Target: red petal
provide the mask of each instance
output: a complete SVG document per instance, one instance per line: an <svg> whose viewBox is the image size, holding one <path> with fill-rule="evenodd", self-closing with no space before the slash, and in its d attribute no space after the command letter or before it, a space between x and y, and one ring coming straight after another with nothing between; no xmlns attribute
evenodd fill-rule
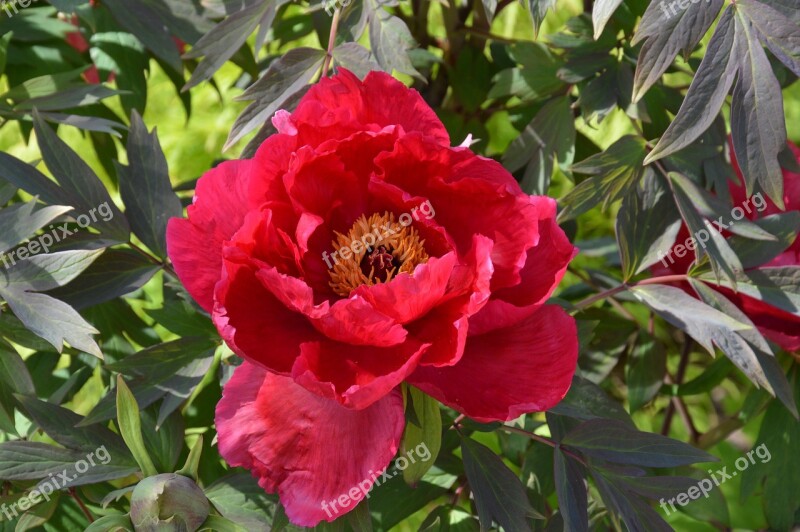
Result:
<svg viewBox="0 0 800 532"><path fill-rule="evenodd" d="M169 222L167 230L168 254L182 283L201 307L210 312L213 307L213 295L214 287L221 277L222 265L222 244L240 228L244 220L247 188L250 176L250 160L224 162L206 173L198 182L193 203L188 210L188 219L173 218Z"/></svg>
<svg viewBox="0 0 800 532"><path fill-rule="evenodd" d="M442 368L420 367L407 381L449 406L481 422L511 420L525 413L546 410L558 403L567 393L577 364L578 345L575 321L562 308L555 306L544 306L517 326L477 336L469 336L463 358L455 366Z"/></svg>
<svg viewBox="0 0 800 532"><path fill-rule="evenodd" d="M308 392L288 378L272 374L246 361L235 373L224 389L224 395L217 407L216 418L220 453L231 466L249 468L267 492L277 492L290 520L296 525L312 527L324 520L329 522L355 508L372 486L376 477L387 467L398 449L405 422L401 395L396 390L364 410L351 410Z"/></svg>
<svg viewBox="0 0 800 532"><path fill-rule="evenodd" d="M380 72L371 72L362 83L358 78L348 71L340 68L337 75L322 79L307 92L292 115L292 120L298 130L298 137L301 144L316 146L330 139L343 139L359 131L379 131L387 126L400 126L407 132L415 131L422 133L443 145L450 145L449 135L439 119L433 111L424 101L418 92L409 88L388 74Z"/></svg>
<svg viewBox="0 0 800 532"><path fill-rule="evenodd" d="M292 374L297 383L319 395L337 401L350 408L363 409L384 397L414 371L420 358L429 346L410 339L397 346L382 348L367 346L357 346L326 340L302 344L300 357L296 361Z"/></svg>

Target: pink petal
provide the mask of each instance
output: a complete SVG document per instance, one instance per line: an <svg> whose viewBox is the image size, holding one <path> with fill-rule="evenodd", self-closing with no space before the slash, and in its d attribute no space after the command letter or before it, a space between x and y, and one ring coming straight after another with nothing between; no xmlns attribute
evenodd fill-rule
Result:
<svg viewBox="0 0 800 532"><path fill-rule="evenodd" d="M231 466L248 468L266 491L278 494L290 520L294 525L313 527L323 520L330 522L355 508L372 486L376 477L387 467L399 448L405 422L401 393L394 391L364 410L346 409L333 402L310 393L287 378L270 373L246 361L225 386L222 401L217 405L216 418L220 453Z"/></svg>

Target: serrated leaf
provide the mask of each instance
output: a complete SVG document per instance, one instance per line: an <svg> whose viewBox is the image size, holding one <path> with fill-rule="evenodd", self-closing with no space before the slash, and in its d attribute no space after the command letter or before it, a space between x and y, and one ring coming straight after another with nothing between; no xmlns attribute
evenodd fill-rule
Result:
<svg viewBox="0 0 800 532"><path fill-rule="evenodd" d="M648 164L680 150L689 145L708 129L716 118L734 81L737 69L737 63L734 51L734 43L736 32L733 9L729 6L724 12L710 41L708 47L677 115L644 162Z"/></svg>
<svg viewBox="0 0 800 532"><path fill-rule="evenodd" d="M685 443L656 434L640 431L625 424L614 420L595 419L586 421L568 433L560 443L564 446L578 450L583 454L592 458L620 464L648 467L674 467L696 463L718 461L716 457Z"/></svg>

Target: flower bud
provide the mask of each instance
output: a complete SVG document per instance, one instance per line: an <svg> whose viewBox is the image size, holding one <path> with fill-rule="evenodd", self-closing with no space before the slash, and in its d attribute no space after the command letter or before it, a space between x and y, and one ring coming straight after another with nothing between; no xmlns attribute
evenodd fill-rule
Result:
<svg viewBox="0 0 800 532"><path fill-rule="evenodd" d="M195 532L207 519L210 509L209 502L203 491L189 478L176 474L163 474L143 479L135 488L132 495L130 516L136 532L159 532L176 531Z"/></svg>

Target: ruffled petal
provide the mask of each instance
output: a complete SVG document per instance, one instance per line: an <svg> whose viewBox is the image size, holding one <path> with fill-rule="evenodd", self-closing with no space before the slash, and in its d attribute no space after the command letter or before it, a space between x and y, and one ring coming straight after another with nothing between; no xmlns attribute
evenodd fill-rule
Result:
<svg viewBox="0 0 800 532"><path fill-rule="evenodd" d="M188 219L173 218L169 221L167 231L167 242L168 254L179 278L189 293L203 309L209 312L213 309L214 287L221 277L222 267L222 246L242 225L246 211L241 207L247 203L247 189L250 178L250 160L224 162L208 172L198 181L193 203L188 209Z"/></svg>
<svg viewBox="0 0 800 532"><path fill-rule="evenodd" d="M249 468L263 489L271 493L277 492L291 522L300 526L313 527L323 520L329 522L354 509L369 491L375 480L388 465L398 450L405 423L401 393L394 391L364 410L351 410L308 392L288 378L273 374L245 361L226 385L216 412L216 422L220 453L231 466Z"/></svg>
<svg viewBox="0 0 800 532"><path fill-rule="evenodd" d="M379 131L388 126L399 126L408 132L414 131L422 133L447 147L450 143L449 136L444 126L433 111L424 101L418 92L410 89L388 74L381 72L370 72L362 83L354 74L339 67L337 75L324 78L314 85L301 100L292 116L292 120L298 131L298 138L302 144L316 146L330 139L343 139L358 131Z"/></svg>
<svg viewBox="0 0 800 532"><path fill-rule="evenodd" d="M468 338L464 354L457 365L443 368L420 367L407 381L449 406L478 421L507 421L529 412L547 410L559 402L567 393L577 364L578 344L575 321L562 308L555 306L544 306L516 326Z"/></svg>
<svg viewBox="0 0 800 532"><path fill-rule="evenodd" d="M370 346L357 346L326 340L304 343L301 347L301 353L296 362L292 372L295 381L316 394L337 401L348 408L363 409L384 397L410 375L418 365L419 360L429 346L410 337L405 343L395 346L382 348Z"/></svg>

